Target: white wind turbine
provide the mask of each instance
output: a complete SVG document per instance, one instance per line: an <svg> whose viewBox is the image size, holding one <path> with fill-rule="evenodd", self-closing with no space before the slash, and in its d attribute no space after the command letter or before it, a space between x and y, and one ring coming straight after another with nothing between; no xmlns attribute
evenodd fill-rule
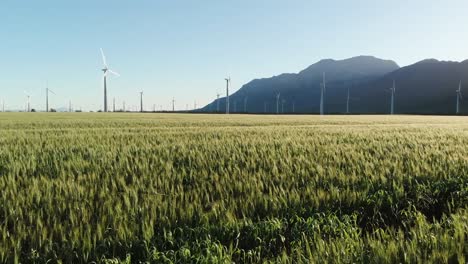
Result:
<svg viewBox="0 0 468 264"><path fill-rule="evenodd" d="M30 112L31 111L30 104L30 100L31 96L28 92L24 91L25 96L26 94L27 100L27 109L26 107L27 112Z"/></svg>
<svg viewBox="0 0 468 264"><path fill-rule="evenodd" d="M278 93L276 97L276 113L279 114L279 105L280 93Z"/></svg>
<svg viewBox="0 0 468 264"><path fill-rule="evenodd" d="M49 112L49 92L50 92L55 95L56 95L56 93L52 91L52 90L48 88L48 82L46 85L46 112Z"/></svg>
<svg viewBox="0 0 468 264"><path fill-rule="evenodd" d="M226 114L229 114L229 87L231 82L231 78L229 77L224 79L226 80Z"/></svg>
<svg viewBox="0 0 468 264"><path fill-rule="evenodd" d="M457 95L456 108L456 114L459 114L460 112L460 102L463 98L461 90L462 86L462 82L460 80L459 85L458 91L457 89L456 91Z"/></svg>
<svg viewBox="0 0 468 264"><path fill-rule="evenodd" d="M121 75L115 72L110 69L109 68L106 61L106 57L105 56L102 48L100 48L103 61L103 64L104 66L102 70L103 71L104 89L104 112L106 112L108 111L107 104L107 74L110 73L118 77Z"/></svg>
<svg viewBox="0 0 468 264"><path fill-rule="evenodd" d="M396 89L395 80L393 80L393 86L394 87L390 88L391 94L391 110L390 112L392 116L394 113L394 98Z"/></svg>
<svg viewBox="0 0 468 264"><path fill-rule="evenodd" d="M321 91L320 108L320 115L324 115L324 96L326 88L325 72L323 72L323 80L321 84Z"/></svg>

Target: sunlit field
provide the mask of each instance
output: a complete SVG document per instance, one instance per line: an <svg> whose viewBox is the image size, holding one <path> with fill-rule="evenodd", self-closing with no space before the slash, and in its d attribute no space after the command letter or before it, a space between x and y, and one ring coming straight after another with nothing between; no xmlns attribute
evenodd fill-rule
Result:
<svg viewBox="0 0 468 264"><path fill-rule="evenodd" d="M261 262L286 263L416 263L441 262L466 263L468 254L468 117L397 116L282 116L79 113L0 113L0 261L6 263L18 262L109 263L128 262L177 263L257 263Z"/></svg>

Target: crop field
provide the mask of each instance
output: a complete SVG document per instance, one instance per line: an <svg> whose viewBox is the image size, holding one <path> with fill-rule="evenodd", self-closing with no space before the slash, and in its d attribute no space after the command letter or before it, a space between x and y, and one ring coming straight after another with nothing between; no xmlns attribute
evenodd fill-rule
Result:
<svg viewBox="0 0 468 264"><path fill-rule="evenodd" d="M0 263L7 263L173 263L467 263L468 256L468 117L400 116L277 116L159 114L49 113L0 113Z"/></svg>

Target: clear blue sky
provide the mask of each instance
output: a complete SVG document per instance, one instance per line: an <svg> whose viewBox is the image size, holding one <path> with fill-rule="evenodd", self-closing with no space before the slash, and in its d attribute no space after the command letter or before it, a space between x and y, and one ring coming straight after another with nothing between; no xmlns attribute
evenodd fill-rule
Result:
<svg viewBox="0 0 468 264"><path fill-rule="evenodd" d="M25 108L25 90L32 94L32 106L37 109L44 109L45 84L48 79L49 87L59 95L51 97L51 107L65 107L71 97L74 106L95 110L100 109L103 105L100 47L105 50L110 67L123 76L109 79L109 98L115 97L119 107L124 99L128 105L139 105L139 91L144 90L146 108L151 110L153 104L169 109L171 99L175 96L177 109L193 108L195 99L199 105L209 103L219 93L224 94L224 77L230 74L234 91L254 78L269 77L286 72L296 72L323 58L341 59L358 55L372 55L386 59L393 59L402 67L426 58L461 61L468 58L468 0L441 1L437 0L396 0L392 1L360 0L324 1L302 0L202 0L134 0L83 0L75 1L53 0L2 0L0 6L0 98L5 98L7 109Z"/></svg>

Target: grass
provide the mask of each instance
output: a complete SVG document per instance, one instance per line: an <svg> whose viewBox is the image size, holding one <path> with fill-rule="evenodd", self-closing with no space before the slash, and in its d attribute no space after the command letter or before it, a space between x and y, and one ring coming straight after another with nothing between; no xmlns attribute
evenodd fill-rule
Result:
<svg viewBox="0 0 468 264"><path fill-rule="evenodd" d="M468 117L372 116L275 116L152 114L55 113L0 113L0 262L129 263L147 262L254 263L264 262L297 263L396 263L419 263L438 262L465 263L468 256Z"/></svg>

